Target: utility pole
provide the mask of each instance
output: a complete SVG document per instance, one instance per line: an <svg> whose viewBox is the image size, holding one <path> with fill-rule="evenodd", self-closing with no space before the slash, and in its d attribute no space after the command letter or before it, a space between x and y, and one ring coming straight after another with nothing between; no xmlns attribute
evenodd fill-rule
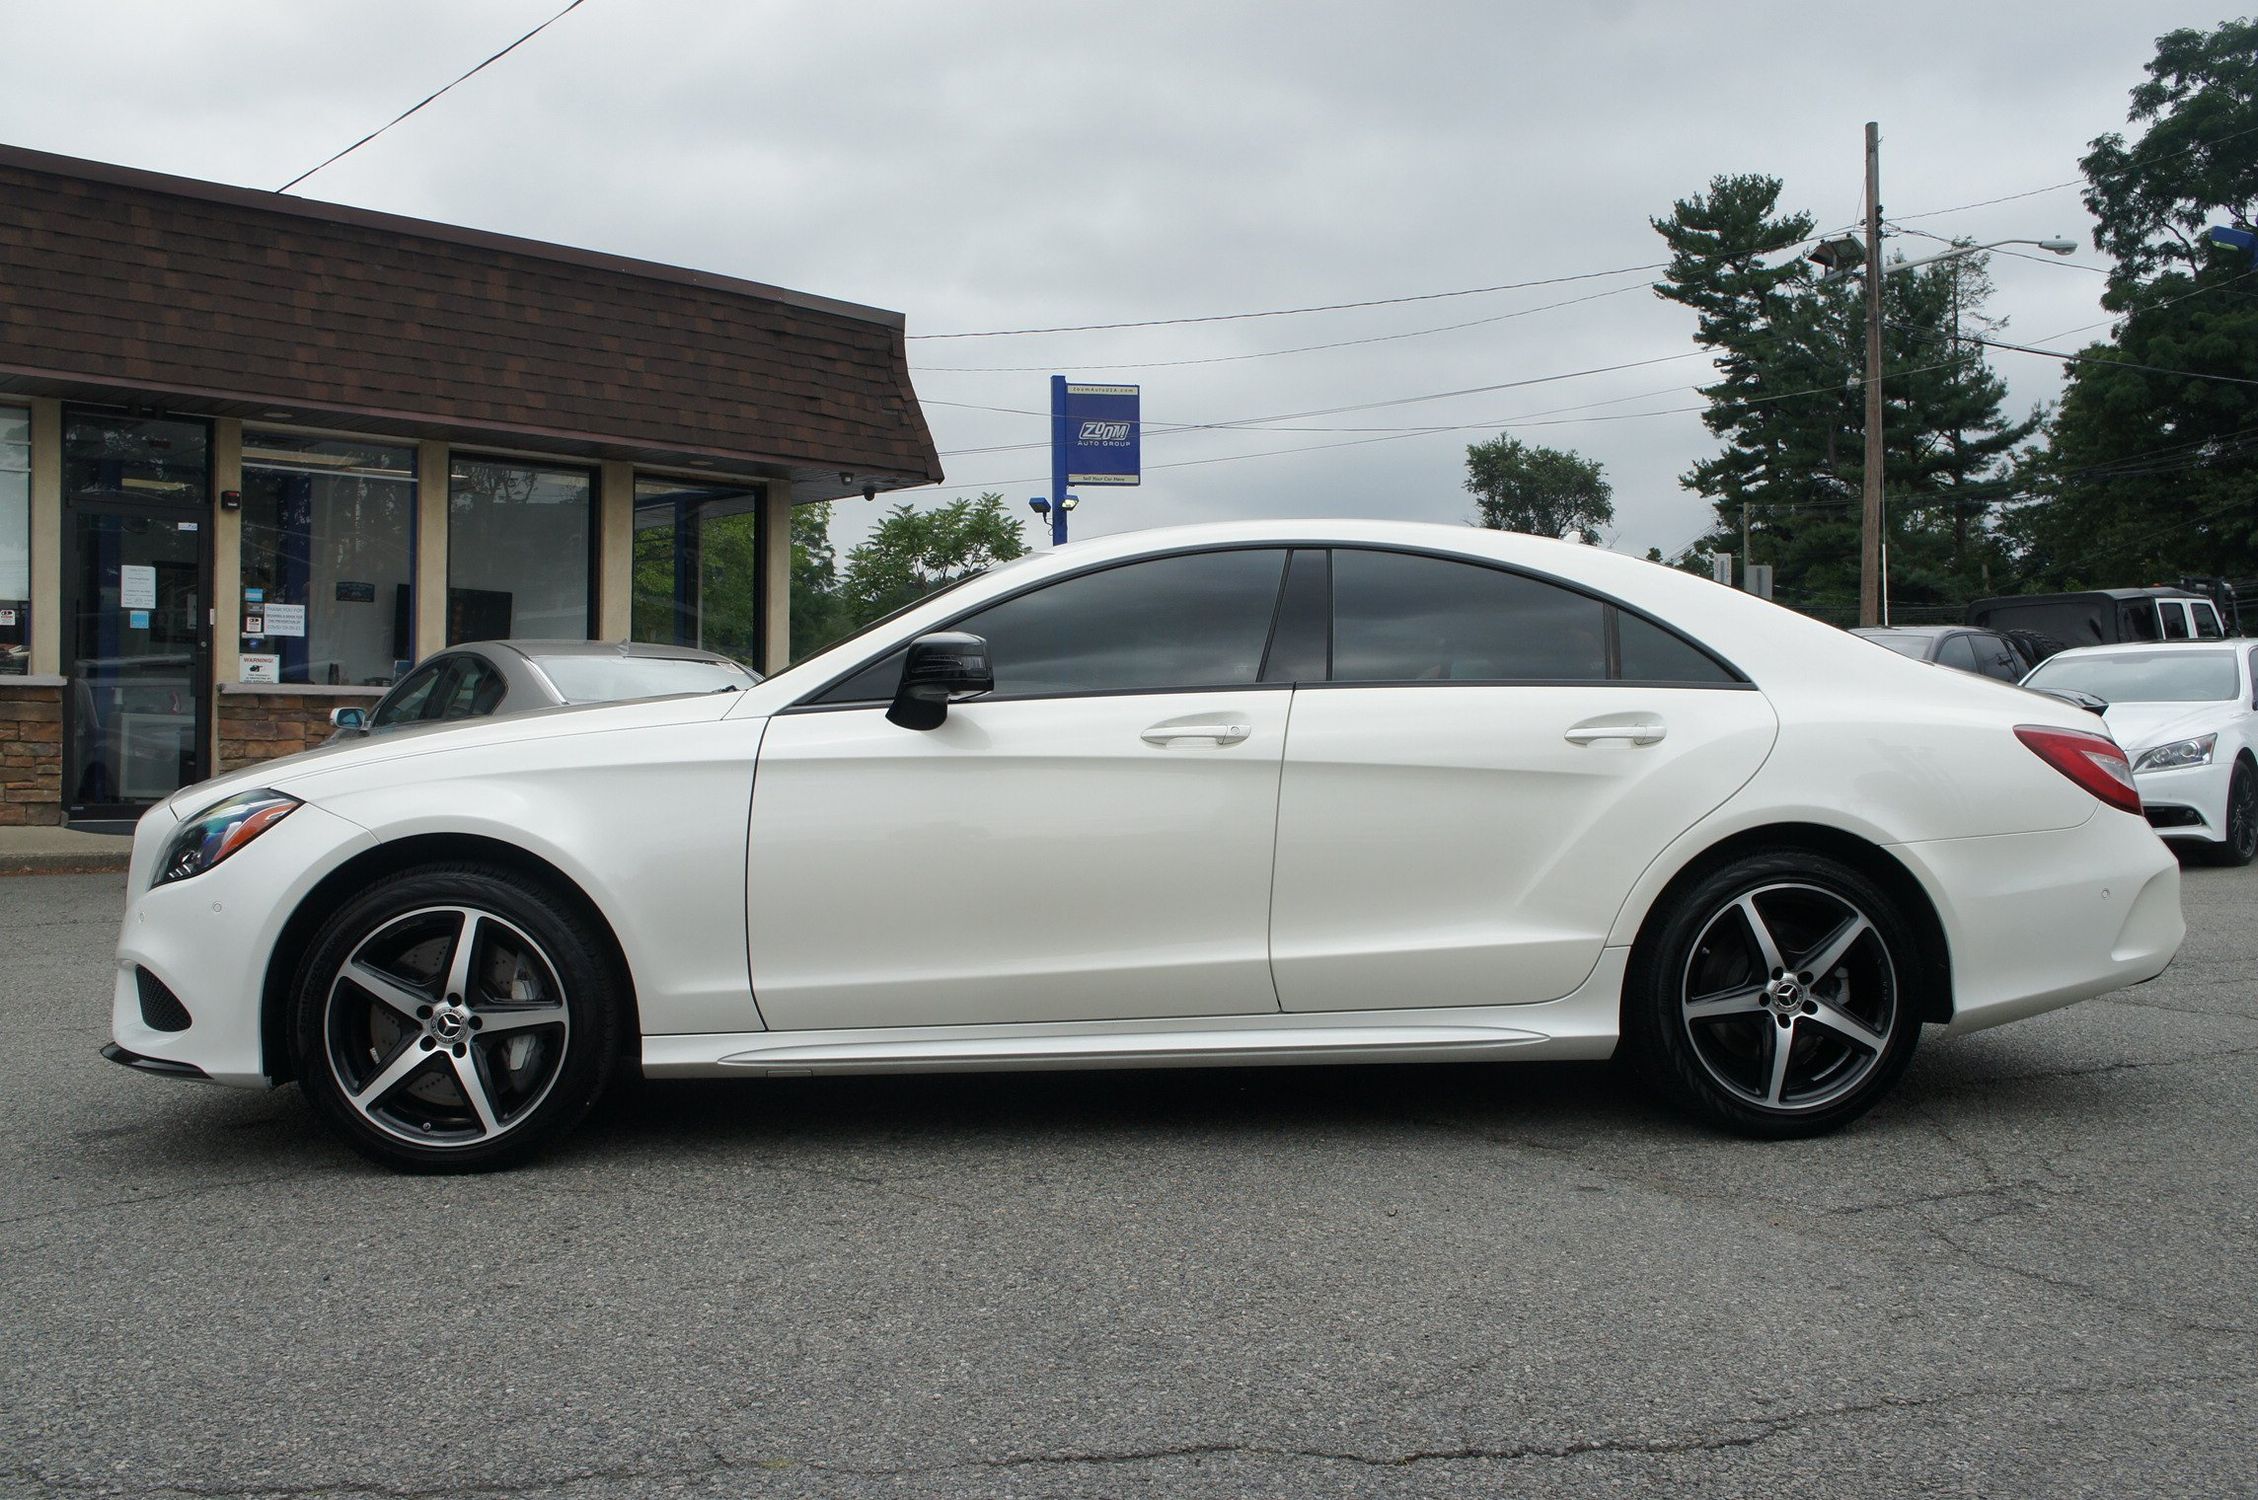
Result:
<svg viewBox="0 0 2258 1500"><path fill-rule="evenodd" d="M1870 627L1882 619L1882 583L1881 564L1884 530L1883 485L1882 290L1884 271L1881 260L1878 147L1878 123L1868 122L1865 128L1866 164L1865 282L1867 335L1859 623Z"/></svg>

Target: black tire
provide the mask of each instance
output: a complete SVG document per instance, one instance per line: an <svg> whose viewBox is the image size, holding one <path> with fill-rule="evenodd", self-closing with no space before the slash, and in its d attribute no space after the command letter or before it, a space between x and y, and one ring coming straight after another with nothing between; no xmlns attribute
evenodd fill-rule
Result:
<svg viewBox="0 0 2258 1500"><path fill-rule="evenodd" d="M2195 846L2205 863L2229 867L2246 867L2258 856L2258 774L2248 759L2238 759L2230 778L2223 842L2215 845L2206 843Z"/></svg>
<svg viewBox="0 0 2258 1500"><path fill-rule="evenodd" d="M1651 917L1633 953L1624 998L1623 1047L1644 1078L1681 1108L1738 1134L1767 1139L1809 1137L1838 1129L1873 1108L1910 1064L1921 1030L1912 988L1925 970L1915 929L1891 897L1857 870L1823 856L1793 850L1743 856L1691 882Z"/></svg>
<svg viewBox="0 0 2258 1500"><path fill-rule="evenodd" d="M606 954L585 935L587 918L555 892L505 869L476 863L426 866L384 878L347 903L325 923L300 966L293 995L292 1036L300 1085L318 1113L358 1152L386 1166L409 1172L471 1172L509 1167L547 1147L583 1117L611 1080L618 1054L625 997Z"/></svg>

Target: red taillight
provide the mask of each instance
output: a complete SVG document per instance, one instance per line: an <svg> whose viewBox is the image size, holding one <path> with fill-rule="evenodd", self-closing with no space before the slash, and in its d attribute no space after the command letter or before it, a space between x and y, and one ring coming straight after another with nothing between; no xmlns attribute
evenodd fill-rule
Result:
<svg viewBox="0 0 2258 1500"><path fill-rule="evenodd" d="M2018 738L2045 762L2108 805L2135 814L2142 813L2142 804L2126 754L2108 737L2088 732L2040 726L2018 726L2015 731Z"/></svg>

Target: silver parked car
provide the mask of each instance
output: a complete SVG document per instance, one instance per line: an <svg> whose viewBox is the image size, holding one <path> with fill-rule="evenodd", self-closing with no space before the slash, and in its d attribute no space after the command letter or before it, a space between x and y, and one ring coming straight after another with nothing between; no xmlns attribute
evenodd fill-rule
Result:
<svg viewBox="0 0 2258 1500"><path fill-rule="evenodd" d="M719 653L698 648L641 643L562 640L497 640L462 644L433 655L404 676L372 709L342 708L332 711L333 741L410 726L559 706L744 689L760 681L762 675Z"/></svg>

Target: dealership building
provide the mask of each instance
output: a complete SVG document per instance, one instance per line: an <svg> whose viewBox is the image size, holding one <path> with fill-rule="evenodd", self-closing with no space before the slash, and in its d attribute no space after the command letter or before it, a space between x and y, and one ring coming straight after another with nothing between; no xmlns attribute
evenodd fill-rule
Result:
<svg viewBox="0 0 2258 1500"><path fill-rule="evenodd" d="M0 638L0 824L114 824L195 779L319 742L332 707L370 703L415 660L454 642L503 636L699 644L772 671L788 660L791 507L940 479L938 461L907 376L902 315L744 281L544 243L3 147L0 154Z"/></svg>

